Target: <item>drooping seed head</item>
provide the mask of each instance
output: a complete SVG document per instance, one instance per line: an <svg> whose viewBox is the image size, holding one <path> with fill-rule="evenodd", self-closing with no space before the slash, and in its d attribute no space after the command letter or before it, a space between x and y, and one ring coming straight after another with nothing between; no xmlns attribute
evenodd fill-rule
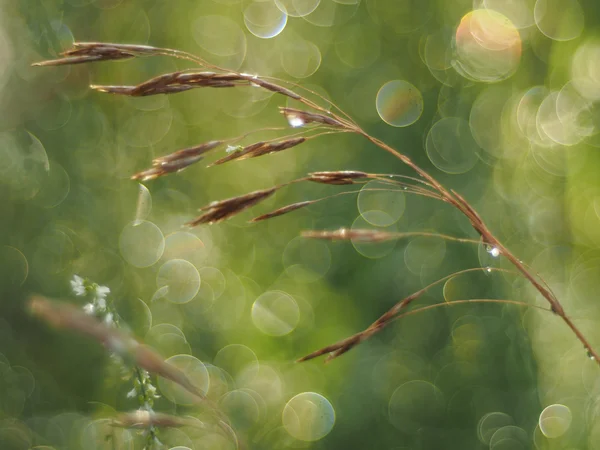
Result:
<svg viewBox="0 0 600 450"><path fill-rule="evenodd" d="M248 153L261 148L269 144L261 141L241 148L230 151L226 156L221 158L209 165L211 166L218 165L234 160L238 159L242 156L248 154Z"/></svg>
<svg viewBox="0 0 600 450"><path fill-rule="evenodd" d="M177 151L167 155L154 159L153 162L154 165L159 165L164 163L178 160L184 158L195 156L202 155L225 143L221 140L213 140L196 146L183 149Z"/></svg>
<svg viewBox="0 0 600 450"><path fill-rule="evenodd" d="M269 197L279 188L273 187L268 189L255 191L244 195L227 199L221 201L213 202L204 207L200 208L200 211L208 211L185 225L192 227L201 224L207 223L211 224L218 223L242 212Z"/></svg>
<svg viewBox="0 0 600 450"><path fill-rule="evenodd" d="M139 84L135 87L132 93L133 96L142 96L146 93L154 92L159 89L164 88L174 83L177 79L181 72L174 72L157 76Z"/></svg>
<svg viewBox="0 0 600 450"><path fill-rule="evenodd" d="M306 137L299 137L297 138L293 138L278 142L260 142L246 146L237 151L230 152L227 156L223 157L211 164L212 165L219 165L232 160L241 160L253 158L285 150L296 146L306 141Z"/></svg>
<svg viewBox="0 0 600 450"><path fill-rule="evenodd" d="M371 174L361 171L353 171L347 170L349 171L327 171L313 172L308 175L315 176L325 178L330 178L335 179L340 178L347 179L366 178L370 178Z"/></svg>
<svg viewBox="0 0 600 450"><path fill-rule="evenodd" d="M371 175L365 172L353 171L332 171L330 172L314 172L309 174L308 181L324 184L335 185L343 185L354 184L356 179L369 178Z"/></svg>
<svg viewBox="0 0 600 450"><path fill-rule="evenodd" d="M95 90L99 92L106 93L124 95L131 96L136 86L125 86L103 85L89 85L90 89Z"/></svg>
<svg viewBox="0 0 600 450"><path fill-rule="evenodd" d="M265 214L256 217L250 220L250 222L257 222L283 215L296 210L315 203L318 201L314 200L312 201L306 201L294 203L277 209Z"/></svg>
<svg viewBox="0 0 600 450"><path fill-rule="evenodd" d="M152 46L133 44L108 43L96 42L74 42L72 46L76 49L112 49L130 53L137 55L155 55L162 54L162 49L157 48Z"/></svg>
<svg viewBox="0 0 600 450"><path fill-rule="evenodd" d="M245 75L251 84L259 86L270 91L278 93L284 95L293 99L297 100L301 99L301 96L292 91L288 89L270 82L264 80L254 76Z"/></svg>
<svg viewBox="0 0 600 450"><path fill-rule="evenodd" d="M344 124L333 118L322 114L309 112L294 108L280 107L280 111L287 119L290 126L295 127L303 126L303 125L311 123L318 123L339 128L345 128Z"/></svg>
<svg viewBox="0 0 600 450"><path fill-rule="evenodd" d="M159 165L146 170L139 172L135 174L130 177L131 180L148 181L153 180L161 176L165 175L170 172L162 169Z"/></svg>
<svg viewBox="0 0 600 450"><path fill-rule="evenodd" d="M140 50L142 46L125 46L117 44L91 43L84 43L75 43L74 47L61 53L62 58L38 62L31 64L34 66L51 66L77 64L90 62L127 59L135 57L137 53L142 53L142 51L138 51L133 50L134 47ZM144 49L144 53L150 50Z"/></svg>

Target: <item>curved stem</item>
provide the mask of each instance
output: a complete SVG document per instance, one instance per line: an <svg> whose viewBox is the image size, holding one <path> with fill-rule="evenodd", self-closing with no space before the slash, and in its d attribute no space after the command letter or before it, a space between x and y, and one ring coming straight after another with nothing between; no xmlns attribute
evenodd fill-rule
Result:
<svg viewBox="0 0 600 450"><path fill-rule="evenodd" d="M448 302L440 303L429 305L409 311L394 317L391 321L395 321L404 317L440 307L449 306L460 304L477 303L493 303L508 304L538 309L544 311L551 312L551 309L550 309L520 301L505 299L465 299L463 300L455 300Z"/></svg>
<svg viewBox="0 0 600 450"><path fill-rule="evenodd" d="M467 201L454 191L448 190L424 170L413 162L410 158L396 150L377 138L371 136L362 130L357 130L357 132L376 145L394 156L410 167L420 176L429 182L440 194L443 200L453 205L469 219L473 227L481 236L485 243L497 248L500 254L506 257L510 262L535 288L549 303L552 311L560 317L574 333L590 356L600 365L600 356L590 343L565 312L561 304L551 291L541 283L537 279L524 264L492 234L476 211L470 205Z"/></svg>

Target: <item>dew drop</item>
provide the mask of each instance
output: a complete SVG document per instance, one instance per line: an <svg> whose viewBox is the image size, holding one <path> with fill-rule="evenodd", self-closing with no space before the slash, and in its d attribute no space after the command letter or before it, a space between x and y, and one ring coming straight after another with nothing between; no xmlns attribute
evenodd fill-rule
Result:
<svg viewBox="0 0 600 450"><path fill-rule="evenodd" d="M492 247L490 246L487 251L493 257L498 257L500 254L500 250L496 247Z"/></svg>
<svg viewBox="0 0 600 450"><path fill-rule="evenodd" d="M296 128L304 126L305 124L304 120L297 116L292 115L288 115L288 122L291 127Z"/></svg>

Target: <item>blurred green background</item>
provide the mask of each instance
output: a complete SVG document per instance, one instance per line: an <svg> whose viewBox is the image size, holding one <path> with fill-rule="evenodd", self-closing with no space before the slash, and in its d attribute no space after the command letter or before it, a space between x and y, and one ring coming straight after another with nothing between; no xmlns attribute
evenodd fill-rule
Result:
<svg viewBox="0 0 600 450"><path fill-rule="evenodd" d="M316 170L355 170L412 175L399 161L355 135L328 135L275 155L206 169L205 160L181 172L141 185L128 177L150 166L152 158L210 140L235 137L256 129L287 126L277 107L300 105L257 88L201 89L175 95L131 98L91 92L89 84L136 84L161 73L192 67L190 63L159 57L61 67L30 67L32 62L54 58L75 40L144 44L187 50L225 68L296 82L335 102L369 132L400 150L474 205L498 237L550 284L567 311L596 348L600 347L600 310L596 296L600 282L600 202L598 171L600 76L600 4L591 0L438 1L420 0L3 0L0 4L0 440L2 449L142 448L139 431L120 432L120 440L107 440L94 424L114 411L131 411L139 406L125 395L131 387L97 343L70 333L53 330L25 313L25 300L33 293L85 304L71 292L69 282L75 274L111 288L110 300L134 334L165 356L191 354L211 370L209 394L231 417L242 447L262 449L302 448L461 449L600 449L599 370L564 324L549 312L498 304L475 304L438 308L402 319L327 366L318 360L294 365L296 358L364 329L397 301L437 279L467 267L509 267L480 246L420 237L376 244L303 240L299 232L310 229L371 228L393 231L433 231L477 239L467 220L446 204L397 192L346 194L269 221L248 225L249 218L284 205L357 188L294 184L251 210L220 225L182 228L207 203L285 182ZM455 278L431 290L415 306L472 298L512 299L546 307L534 290L516 275L480 272ZM229 440L184 429L161 432L166 448L235 448ZM159 399L155 410L198 417L199 410ZM285 131L252 133L242 144L292 133Z"/></svg>

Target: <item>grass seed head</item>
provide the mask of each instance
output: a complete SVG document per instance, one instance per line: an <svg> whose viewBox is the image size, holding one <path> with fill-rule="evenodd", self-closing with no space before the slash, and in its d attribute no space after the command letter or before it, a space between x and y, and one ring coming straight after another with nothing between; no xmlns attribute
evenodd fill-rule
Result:
<svg viewBox="0 0 600 450"><path fill-rule="evenodd" d="M199 210L207 212L186 224L192 227L200 224L209 223L209 224L218 223L242 212L269 197L277 190L276 186L268 189L255 191L244 195L235 197L220 201L213 202Z"/></svg>
<svg viewBox="0 0 600 450"><path fill-rule="evenodd" d="M322 114L309 112L294 108L284 107L280 107L280 111L286 118L292 127L297 127L312 123L318 123L338 128L345 128L344 124L333 118Z"/></svg>
<svg viewBox="0 0 600 450"><path fill-rule="evenodd" d="M250 220L250 222L257 222L269 219L275 217L280 216L315 203L317 202L313 200L314 201L304 201L291 204L285 206L277 209L268 213L258 216Z"/></svg>

